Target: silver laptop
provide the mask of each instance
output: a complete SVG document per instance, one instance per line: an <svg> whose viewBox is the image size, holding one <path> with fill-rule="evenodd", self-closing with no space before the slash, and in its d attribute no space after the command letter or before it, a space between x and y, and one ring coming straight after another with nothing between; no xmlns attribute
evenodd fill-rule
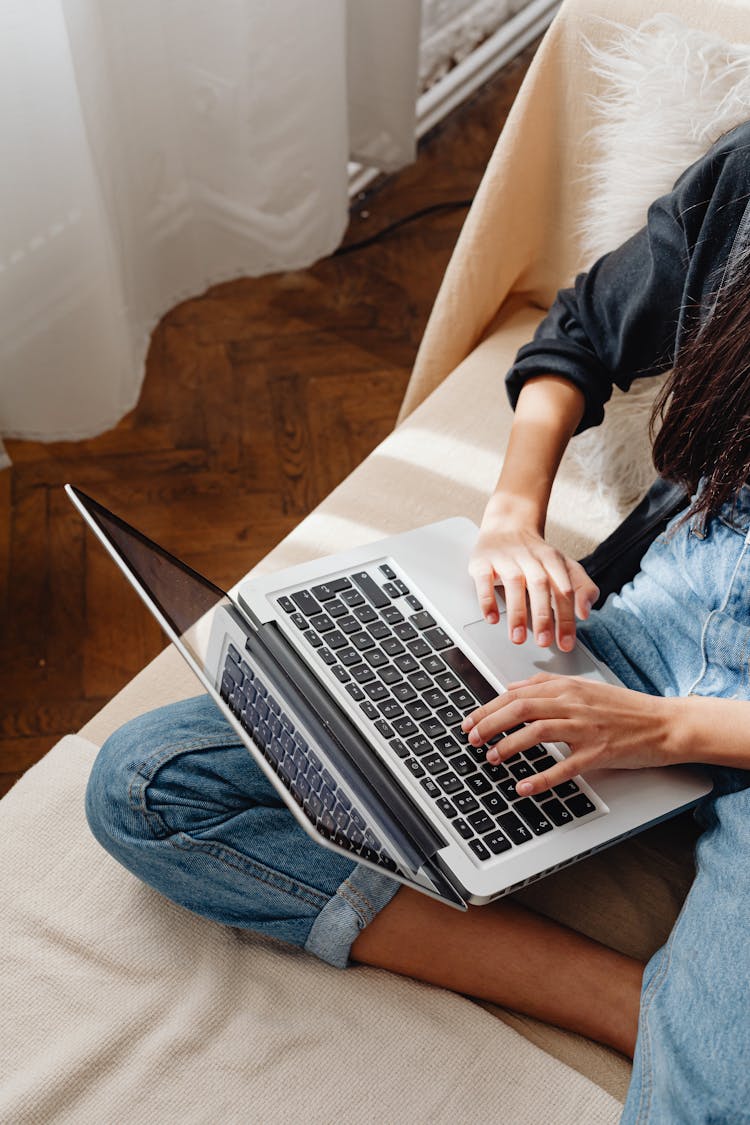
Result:
<svg viewBox="0 0 750 1125"><path fill-rule="evenodd" d="M340 852L459 909L488 902L690 807L712 788L703 771L686 767L594 771L532 798L518 797L516 782L550 766L570 752L564 744L540 744L495 766L486 762L486 749L470 746L459 726L466 713L502 692L504 684L544 670L618 683L617 678L579 643L571 654L509 643L505 621L491 627L480 618L467 564L478 530L471 521L457 517L269 575L242 581L230 596L96 502L68 484L68 495L173 641L304 830L321 845Z"/></svg>

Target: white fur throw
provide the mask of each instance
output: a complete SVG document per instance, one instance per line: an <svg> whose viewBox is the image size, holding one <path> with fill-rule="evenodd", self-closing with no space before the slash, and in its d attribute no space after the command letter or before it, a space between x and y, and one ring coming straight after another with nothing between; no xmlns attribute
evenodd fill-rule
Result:
<svg viewBox="0 0 750 1125"><path fill-rule="evenodd" d="M649 202L668 191L681 172L698 158L725 132L750 116L750 45L728 43L712 34L690 28L673 16L662 12L633 29L610 21L614 38L606 50L586 41L592 67L600 81L600 91L593 99L595 122L590 135L593 163L583 174L587 209L577 228L585 267L643 226ZM637 380L627 395L615 389L602 426L578 436L571 445L571 454L588 475L598 480L601 494L619 511L627 509L641 496L654 478L648 435L648 421L661 378Z"/></svg>

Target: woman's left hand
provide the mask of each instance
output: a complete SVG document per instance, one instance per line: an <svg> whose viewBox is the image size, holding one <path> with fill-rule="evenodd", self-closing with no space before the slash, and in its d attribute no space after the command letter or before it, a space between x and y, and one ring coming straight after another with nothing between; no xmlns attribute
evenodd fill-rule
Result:
<svg viewBox="0 0 750 1125"><path fill-rule="evenodd" d="M661 766L674 763L670 733L674 726L673 706L680 700L653 696L622 687L580 678L541 673L527 680L509 684L506 692L468 715L462 725L473 745L479 746L503 731L513 731L488 749L487 760L492 763L500 762L541 742L565 742L571 749L570 756L541 773L520 782L516 790L524 795L542 792L579 774L599 768L635 768Z"/></svg>

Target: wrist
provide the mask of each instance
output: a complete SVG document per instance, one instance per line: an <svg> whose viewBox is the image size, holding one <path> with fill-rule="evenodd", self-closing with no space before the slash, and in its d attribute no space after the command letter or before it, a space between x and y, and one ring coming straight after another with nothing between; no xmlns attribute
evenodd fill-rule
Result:
<svg viewBox="0 0 750 1125"><path fill-rule="evenodd" d="M516 528L531 528L543 536L546 514L546 503L533 497L506 489L500 485L488 500L481 523L501 521L504 526Z"/></svg>
<svg viewBox="0 0 750 1125"><path fill-rule="evenodd" d="M692 700L688 697L659 697L658 702L661 722L659 742L663 764L670 765L698 760L691 754L695 743L692 720L693 714Z"/></svg>

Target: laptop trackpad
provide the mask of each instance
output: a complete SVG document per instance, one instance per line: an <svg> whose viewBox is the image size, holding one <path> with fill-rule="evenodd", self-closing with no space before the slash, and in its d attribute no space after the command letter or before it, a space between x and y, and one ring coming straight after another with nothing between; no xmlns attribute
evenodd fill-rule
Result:
<svg viewBox="0 0 750 1125"><path fill-rule="evenodd" d="M463 631L471 647L475 649L497 676L503 684L531 677L539 672L580 676L601 681L604 677L582 644L578 642L571 653L562 653L554 645L549 648L540 648L531 637L522 645L513 645L508 636L506 616L503 612L497 625L490 625L484 619L465 625Z"/></svg>

